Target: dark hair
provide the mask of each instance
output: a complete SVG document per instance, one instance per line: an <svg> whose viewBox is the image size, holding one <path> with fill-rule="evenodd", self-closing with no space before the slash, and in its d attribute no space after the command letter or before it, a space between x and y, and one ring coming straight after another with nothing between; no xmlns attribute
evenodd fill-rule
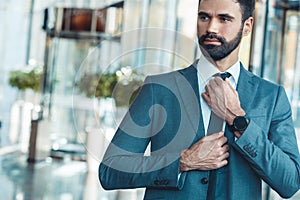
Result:
<svg viewBox="0 0 300 200"><path fill-rule="evenodd" d="M242 22L245 22L249 17L253 17L253 15L255 7L255 2L257 1L253 0L236 0L240 5L242 12Z"/></svg>
<svg viewBox="0 0 300 200"><path fill-rule="evenodd" d="M242 22L245 22L249 17L253 17L253 15L255 7L255 2L257 1L253 0L232 0L235 1L237 3L239 3L241 8L242 14ZM201 0L199 0L199 7L200 5Z"/></svg>

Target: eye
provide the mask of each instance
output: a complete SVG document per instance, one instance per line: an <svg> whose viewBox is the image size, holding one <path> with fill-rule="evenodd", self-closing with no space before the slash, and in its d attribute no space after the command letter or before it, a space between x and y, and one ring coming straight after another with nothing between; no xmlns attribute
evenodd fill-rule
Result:
<svg viewBox="0 0 300 200"><path fill-rule="evenodd" d="M232 20L232 18L230 17L224 16L220 16L220 18L219 18L222 23L225 23L233 21Z"/></svg>
<svg viewBox="0 0 300 200"><path fill-rule="evenodd" d="M198 19L204 22L208 21L210 19L208 15L201 13L198 14Z"/></svg>
<svg viewBox="0 0 300 200"><path fill-rule="evenodd" d="M228 18L224 17L220 19L224 22L228 22L230 20Z"/></svg>

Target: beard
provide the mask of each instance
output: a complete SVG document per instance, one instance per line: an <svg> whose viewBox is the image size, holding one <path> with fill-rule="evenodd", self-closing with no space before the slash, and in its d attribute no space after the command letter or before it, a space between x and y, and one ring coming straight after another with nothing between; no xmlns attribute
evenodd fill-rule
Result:
<svg viewBox="0 0 300 200"><path fill-rule="evenodd" d="M212 33L209 33L205 35L202 35L199 39L199 43L201 51L204 55L204 56L212 58L214 61L218 61L226 57L234 51L239 45L241 41L242 37L243 28L241 27L240 31L238 33L235 38L228 42L227 42L225 38L222 37ZM204 43L206 39L216 39L222 44L220 45L214 45L210 44L208 45L204 44Z"/></svg>

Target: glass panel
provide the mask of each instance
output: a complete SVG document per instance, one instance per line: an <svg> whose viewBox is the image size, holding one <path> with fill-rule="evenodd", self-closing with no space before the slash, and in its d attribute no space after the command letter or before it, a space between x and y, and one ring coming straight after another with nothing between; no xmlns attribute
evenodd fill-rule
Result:
<svg viewBox="0 0 300 200"><path fill-rule="evenodd" d="M119 54L118 50L120 46L118 41L105 40L99 43L92 40L77 40L58 38L53 38L52 43L52 47L48 57L50 58L48 65L50 66L49 75L50 79L47 84L45 97L49 98L48 107L45 111L51 122L50 131L52 142L52 153L62 152L71 153L80 153L84 154L85 150L82 144L86 144L86 128L90 127L98 123L95 120L91 121L91 119L95 119L94 99L84 96L83 91L79 91L77 85L78 81L86 74L92 74L109 71L109 67L117 67L109 64L114 57ZM77 146L77 148L75 144L81 144Z"/></svg>
<svg viewBox="0 0 300 200"><path fill-rule="evenodd" d="M0 6L0 61L0 73L1 77L0 82L0 121L2 122L0 130L0 154L2 153L2 149L14 150L19 150L20 139L23 135L20 130L16 130L16 126L14 127L15 131L12 135L11 127L16 124L20 127L23 123L21 123L22 119L18 111L15 116L11 115L12 111L12 107L17 100L21 99L20 92L10 86L8 82L9 81L10 71L18 69L23 69L27 64L26 55L25 51L28 45L28 34L29 12L30 2L19 0L12 0L10 1L1 1ZM28 140L28 133L26 137Z"/></svg>
<svg viewBox="0 0 300 200"><path fill-rule="evenodd" d="M300 79L299 64L300 46L300 14L296 6L293 6L292 2L288 2L291 4L285 4L280 1L274 1L270 0L269 5L265 6L266 2L262 1L257 3L256 20L263 21L265 12L257 12L268 8L268 15L266 21L266 32L262 34L262 24L256 22L255 26L252 53L252 63L256 63L253 67L253 72L269 80L283 85L286 91L292 106L293 112L293 117L298 137L299 138L300 117L299 110L299 84ZM265 46L260 45L261 38L265 37ZM262 74L260 74L261 68L262 70ZM295 5L298 3L295 0Z"/></svg>
<svg viewBox="0 0 300 200"><path fill-rule="evenodd" d="M264 51L264 62L262 68L263 66L263 77L276 83L277 79L278 70L280 66L279 59L281 56L280 48L282 40L281 39L282 35L281 34L283 19L282 21L283 15L283 11L279 9L273 9L270 9L267 21L267 29L265 35L266 45Z"/></svg>
<svg viewBox="0 0 300 200"><path fill-rule="evenodd" d="M79 141L79 139L76 130L74 130L73 111L73 101L73 96L74 77L76 77L76 73L79 69L82 62L85 58L88 52L91 45L88 41L77 41L73 40L61 39L53 38L53 44L52 51L49 56L51 69L50 70L51 73L48 87L49 91L49 102L48 113L51 123L50 130L52 147L55 151L63 148L63 145L81 143L85 141Z"/></svg>
<svg viewBox="0 0 300 200"><path fill-rule="evenodd" d="M261 64L262 62L263 49L262 45L264 42L264 36L266 17L266 3L262 1L260 1L256 3L255 14L254 18L255 18L254 22L253 33L252 46L251 53L250 68L255 75L261 76L262 70Z"/></svg>
<svg viewBox="0 0 300 200"><path fill-rule="evenodd" d="M300 93L299 89L300 85L300 64L299 60L300 52L300 14L299 12L287 11L286 26L286 31L284 43L284 48L282 62L282 75L281 79L283 84L286 89L289 98L292 104L293 113L293 117L295 124L296 129L298 136L299 141L300 139L300 99L299 97Z"/></svg>
<svg viewBox="0 0 300 200"><path fill-rule="evenodd" d="M197 42L195 41L196 29L197 2L193 0L157 0L149 1L133 0L126 2L125 6L124 27L125 29L122 35L122 62L124 66L128 65L129 66L137 67L140 72L144 74L154 74L173 70L175 68L185 67L192 63L196 54ZM186 10L192 11L187 13ZM152 66L148 66L150 62ZM133 40L132 38L137 38Z"/></svg>
<svg viewBox="0 0 300 200"><path fill-rule="evenodd" d="M290 1L270 0L268 1L258 1L256 11L256 22L254 32L254 37L252 51L252 56L253 72L273 82L283 85L286 91L292 107L293 116L299 148L300 146L300 88L300 63L299 59L300 53L300 24L299 1ZM265 190L267 199L274 199L278 200L282 199L274 190ZM298 192L292 199L299 199L300 192Z"/></svg>

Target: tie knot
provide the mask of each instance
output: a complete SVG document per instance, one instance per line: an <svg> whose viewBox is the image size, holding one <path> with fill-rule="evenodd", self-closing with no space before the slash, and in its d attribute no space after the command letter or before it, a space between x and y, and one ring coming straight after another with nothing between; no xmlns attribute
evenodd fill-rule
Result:
<svg viewBox="0 0 300 200"><path fill-rule="evenodd" d="M232 75L228 72L223 72L225 73L221 73L219 74L222 79L225 80L225 79L230 77Z"/></svg>

